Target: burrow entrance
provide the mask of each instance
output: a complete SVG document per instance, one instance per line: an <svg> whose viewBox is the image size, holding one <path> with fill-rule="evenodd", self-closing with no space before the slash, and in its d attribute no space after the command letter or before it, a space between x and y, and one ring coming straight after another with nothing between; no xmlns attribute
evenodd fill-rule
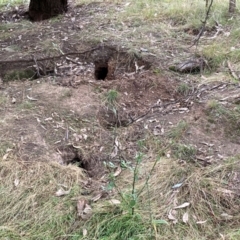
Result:
<svg viewBox="0 0 240 240"><path fill-rule="evenodd" d="M126 50L118 49L117 47L107 46L98 46L86 51L80 52L74 52L52 57L45 57L37 58L37 57L26 59L17 59L6 61L0 61L0 73L3 80L4 81L31 79L40 78L44 76L59 76L61 77L74 75L86 78L98 80L113 80L125 73L137 72L139 69L146 70L150 68L151 64L143 59L140 55L134 54L129 54Z"/></svg>
<svg viewBox="0 0 240 240"><path fill-rule="evenodd" d="M63 165L67 165L72 164L77 166L85 171L89 177L97 177L103 173L104 171L102 164L101 166L101 161L94 156L94 153L92 156L88 156L88 157L84 155L81 149L75 147L71 144L67 145L62 145L60 146L56 149L58 153L61 157Z"/></svg>
<svg viewBox="0 0 240 240"><path fill-rule="evenodd" d="M87 171L87 173L90 169L90 166L88 162L89 161L84 160L83 156L82 151L76 148L72 145L66 145L64 146L59 146L57 149L58 153L59 153L62 159L63 164L65 165L74 164L83 169Z"/></svg>
<svg viewBox="0 0 240 240"><path fill-rule="evenodd" d="M95 63L95 67L94 74L96 80L105 80L107 78L108 72L108 63Z"/></svg>

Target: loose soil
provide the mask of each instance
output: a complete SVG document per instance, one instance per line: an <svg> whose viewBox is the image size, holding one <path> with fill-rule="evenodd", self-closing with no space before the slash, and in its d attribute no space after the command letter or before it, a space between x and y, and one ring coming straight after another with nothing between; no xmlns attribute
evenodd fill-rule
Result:
<svg viewBox="0 0 240 240"><path fill-rule="evenodd" d="M236 107L240 94L240 85L227 81L205 81L200 75L179 75L169 72L168 66L176 60L168 56L175 53L179 46L172 38L166 42L162 34L161 41L148 52L140 51L142 45L135 39L134 47L128 45L131 34L126 31L126 41L120 40L114 36L123 36L124 32L121 28L131 29L131 22L120 27L114 18L110 20L104 17L106 13L115 10L119 13L124 7L119 5L117 11L114 4L95 3L70 8L69 13L51 20L38 23L32 23L25 19L23 13L24 6L17 11L2 12L0 18L2 22L0 26L1 39L0 44L1 48L0 55L1 61L5 60L14 62L0 62L1 77L0 94L0 156L6 160L12 158L18 161L56 161L62 164L78 164L87 171L90 176L97 179L105 174L104 162L110 161L117 164L122 160L132 160L139 149L138 141L145 139L162 142L162 146L167 147L163 154L169 157L175 157L171 147L172 140L171 134L183 120L187 126L175 142L194 147L196 151L195 161L203 167L240 153L240 135L229 136L226 132L226 122L210 119L208 109L209 100L215 99L221 105L226 106L230 109ZM116 90L119 94L113 109L107 100L108 90ZM184 82L190 91L184 92L178 91ZM31 70L30 77L25 75L26 69ZM143 31L142 37L149 35L149 32ZM192 54L190 50L183 53L189 56ZM151 37L158 32L156 27L156 32L151 33ZM190 32L188 38L192 37Z"/></svg>

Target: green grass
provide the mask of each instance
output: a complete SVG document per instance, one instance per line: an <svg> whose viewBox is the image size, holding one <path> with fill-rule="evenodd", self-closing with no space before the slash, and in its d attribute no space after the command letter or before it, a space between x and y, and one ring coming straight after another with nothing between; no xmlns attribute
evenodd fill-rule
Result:
<svg viewBox="0 0 240 240"><path fill-rule="evenodd" d="M113 208L108 208L108 211L104 212L95 213L93 218L86 224L87 229L89 229L89 234L88 239L115 240L127 239L136 240L141 239L143 240L152 239L151 227L149 222L144 221L141 215L138 214L132 215L128 213L120 212L124 210Z"/></svg>
<svg viewBox="0 0 240 240"><path fill-rule="evenodd" d="M31 1L29 0L0 0L0 7L7 6L15 6L23 4L27 4Z"/></svg>
<svg viewBox="0 0 240 240"><path fill-rule="evenodd" d="M239 167L239 156L234 158L227 159L220 164L213 165L206 168L201 168L195 165L190 162L186 165L182 166L173 161L162 159L157 166L155 170L151 175L149 182L149 188L146 188L139 197L139 202L136 207L136 211L134 215L130 214L129 209L119 195L118 197L122 204L113 206L106 202L97 204L92 218L86 222L82 229L87 229L88 235L84 239L109 239L113 240L130 239L175 239L179 240L184 239L218 239L220 233L224 236L231 236L231 239L237 239L239 232L237 229L240 217L238 209L239 199L233 190L231 197L227 191L232 191L229 187L234 182L234 176L238 171ZM130 191L132 183L131 179L133 173L127 170L118 182L121 186L121 192L126 194ZM136 190L141 189L144 184L145 170L151 168L152 162L148 164L144 164L139 172L139 178ZM175 224L168 218L169 212L175 207L185 202L189 202L190 206L182 209L176 210L175 217L179 221ZM186 212L190 216L187 224L183 223L182 217ZM180 183L183 185L177 189L172 189L173 186ZM224 217L223 213L234 218L229 220ZM79 233L80 240L82 235Z"/></svg>
<svg viewBox="0 0 240 240"><path fill-rule="evenodd" d="M177 92L185 96L186 96L190 93L191 89L192 88L188 85L190 84L184 83L182 83L178 86L177 91Z"/></svg>
<svg viewBox="0 0 240 240"><path fill-rule="evenodd" d="M33 79L36 73L31 69L21 69L19 70L13 70L9 71L4 75L3 82L5 82L17 80L26 80L31 79L29 80Z"/></svg>
<svg viewBox="0 0 240 240"><path fill-rule="evenodd" d="M36 105L32 102L27 100L22 102L16 107L20 110L32 110L35 106Z"/></svg>
<svg viewBox="0 0 240 240"><path fill-rule="evenodd" d="M6 153L7 155L8 150L13 149L14 149L14 145L12 143L4 141L5 140L1 139L0 144L0 158L2 158Z"/></svg>
<svg viewBox="0 0 240 240"><path fill-rule="evenodd" d="M230 137L232 140L240 138L240 106L238 105L234 105L231 107L227 107L221 104L215 100L212 100L207 103L206 110L206 112L208 116L208 121L212 123L219 124L221 124L221 126L224 126L224 129L226 136Z"/></svg>
<svg viewBox="0 0 240 240"><path fill-rule="evenodd" d="M119 95L119 92L113 89L109 90L105 95L105 100L107 104L112 106L116 105Z"/></svg>
<svg viewBox="0 0 240 240"><path fill-rule="evenodd" d="M190 161L193 161L195 157L197 151L195 147L191 145L181 144L174 143L171 148L172 148L173 155L178 159Z"/></svg>
<svg viewBox="0 0 240 240"><path fill-rule="evenodd" d="M0 107L2 107L6 104L8 100L7 96L0 96Z"/></svg>
<svg viewBox="0 0 240 240"><path fill-rule="evenodd" d="M168 137L172 139L177 140L181 138L187 130L188 128L189 127L187 122L183 120L181 120L178 124L171 129L168 134Z"/></svg>
<svg viewBox="0 0 240 240"><path fill-rule="evenodd" d="M160 1L156 0L150 0L146 1L142 0L134 0L136 1L131 1L126 10L126 16L138 16L147 20L157 20L161 19L169 21L173 24L180 25L190 24L193 26L200 26L201 22L200 19L204 20L206 10L205 1L201 1L195 0L191 1L183 0L169 1L171 0L164 0ZM218 20L225 16L227 12L228 8L228 0L221 1L219 0L215 0L213 6L212 20ZM138 13L141 12L141 15Z"/></svg>

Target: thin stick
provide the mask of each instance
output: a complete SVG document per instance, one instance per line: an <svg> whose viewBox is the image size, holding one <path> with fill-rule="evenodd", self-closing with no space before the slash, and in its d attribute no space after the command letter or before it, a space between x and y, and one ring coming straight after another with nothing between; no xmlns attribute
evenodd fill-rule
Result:
<svg viewBox="0 0 240 240"><path fill-rule="evenodd" d="M33 59L35 63L36 67L37 75L38 79L40 76L41 78L40 69L38 65L37 61L34 55L33 54Z"/></svg>
<svg viewBox="0 0 240 240"><path fill-rule="evenodd" d="M191 44L190 48L195 45L196 45L197 48L197 46L199 41L204 32L207 22L210 16L210 11L212 7L213 3L214 0L211 0L211 1L208 7L205 17L205 19L204 19L202 27L197 37L194 41L192 45Z"/></svg>
<svg viewBox="0 0 240 240"><path fill-rule="evenodd" d="M239 75L238 77L236 73L232 68L232 67L229 60L228 62L227 60L227 63L230 73L234 79L239 80L240 80Z"/></svg>

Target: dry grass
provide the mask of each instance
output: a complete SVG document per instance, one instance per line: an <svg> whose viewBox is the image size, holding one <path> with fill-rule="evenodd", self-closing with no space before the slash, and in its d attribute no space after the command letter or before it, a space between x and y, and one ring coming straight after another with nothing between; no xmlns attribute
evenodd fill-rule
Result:
<svg viewBox="0 0 240 240"><path fill-rule="evenodd" d="M73 166L62 166L56 163L36 162L27 163L14 160L5 161L1 160L0 165L0 203L1 207L0 212L0 239L70 239L65 236L72 232L74 228L78 228L80 223L76 213L76 199L80 194L81 187L80 184L84 176L83 172L77 167ZM63 197L56 197L55 192L61 188L66 190L71 189L70 194Z"/></svg>
<svg viewBox="0 0 240 240"><path fill-rule="evenodd" d="M135 215L139 217L139 226L142 220L145 224L145 239L230 239L237 239L238 233L235 229L237 229L240 223L239 204L239 195L240 185L234 185L239 176L239 158L236 157L214 165L204 168L197 167L192 164L181 164L170 159L161 159L150 178L148 185L139 197ZM109 228L112 228L111 221L119 219L118 224L121 225L121 218L124 216L130 216L123 200L119 197L122 202L122 211L110 214L108 209L108 214L102 210L101 214L97 213ZM117 182L118 189L121 189L123 196L127 196L131 191L133 175L131 171L125 171L121 178ZM143 187L154 162L146 160L140 170L137 191ZM182 209L174 210L174 208L186 202L190 203L190 206ZM96 228L90 224L93 233L98 234L102 229ZM188 214L188 221L184 224L183 219L183 214ZM173 224L173 219L171 220L170 211L178 223ZM179 183L183 183L181 187L173 189L173 186ZM109 237L104 239L116 239L113 233ZM151 234L146 230L152 228ZM164 225L164 220L168 223ZM108 221L109 217L113 220ZM141 239L133 237L132 239ZM94 218L92 221L96 223ZM153 224L156 222L160 224Z"/></svg>

